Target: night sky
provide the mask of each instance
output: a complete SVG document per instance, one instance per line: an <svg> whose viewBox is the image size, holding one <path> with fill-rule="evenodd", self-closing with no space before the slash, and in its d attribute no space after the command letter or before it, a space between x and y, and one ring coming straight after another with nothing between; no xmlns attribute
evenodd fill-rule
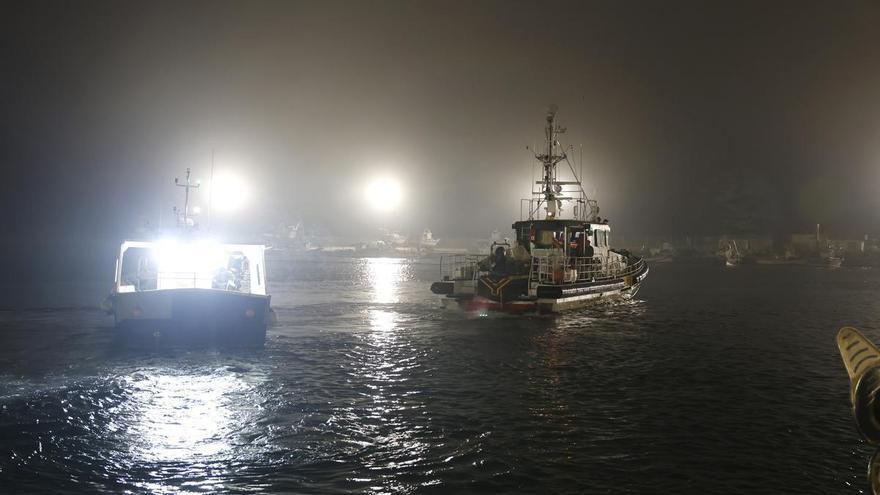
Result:
<svg viewBox="0 0 880 495"><path fill-rule="evenodd" d="M55 2L5 2L0 24L0 159L3 165L2 202L5 239L68 237L122 237L141 222L167 216L182 197L171 181L187 167L207 181L214 149L217 168L245 175L254 192L245 209L217 220L231 232L257 233L297 219L334 234L371 232L385 224L417 232L428 226L440 237L482 236L519 218L519 198L527 196L531 176L528 146L539 141L547 104L558 104L560 123L569 129L562 142L582 149L588 187L619 232L629 235L810 231L818 221L831 230L848 233L880 232L880 2L618 2L565 4L509 2ZM404 186L404 205L392 215L379 215L362 205L364 184L380 175L396 176Z"/></svg>

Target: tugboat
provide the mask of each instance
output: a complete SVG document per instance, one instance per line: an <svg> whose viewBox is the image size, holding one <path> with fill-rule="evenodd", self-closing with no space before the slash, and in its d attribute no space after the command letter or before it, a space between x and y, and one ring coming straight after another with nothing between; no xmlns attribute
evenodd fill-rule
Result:
<svg viewBox="0 0 880 495"><path fill-rule="evenodd" d="M488 256L455 255L441 258L441 280L432 284L431 292L444 296L443 302L483 316L490 312L523 313L533 312L552 313L584 306L599 300L629 298L635 295L649 270L644 260L624 250L612 249L610 245L611 228L607 219L600 218L597 200L588 198L567 154L571 148L562 149L557 137L566 131L556 123L557 108L553 105L547 113L544 150L534 156L542 166L543 175L541 181L536 181L530 198L521 200L521 220L513 223L514 246L508 240L493 240ZM567 163L570 174L567 180L558 175L557 166L562 162ZM572 205L570 217L564 215L568 205Z"/></svg>
<svg viewBox="0 0 880 495"><path fill-rule="evenodd" d="M190 190L198 188L199 184L190 181L190 170L187 169L186 181L182 184L175 180L178 185L186 188L186 200L182 211L176 208L178 228L174 235L151 241L126 239L120 246L113 289L105 304L105 309L113 314L119 337L127 343L150 343L244 345L263 346L268 323L273 317L267 287L264 252L266 246L253 244L224 244L199 236L189 205Z"/></svg>

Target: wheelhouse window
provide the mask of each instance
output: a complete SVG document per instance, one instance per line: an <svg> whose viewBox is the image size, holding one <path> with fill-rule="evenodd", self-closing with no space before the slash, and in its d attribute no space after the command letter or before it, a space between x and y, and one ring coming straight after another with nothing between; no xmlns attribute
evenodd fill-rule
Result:
<svg viewBox="0 0 880 495"><path fill-rule="evenodd" d="M553 231L547 230L542 230L537 232L535 243L535 247L541 249L549 249L555 247L558 243L557 237L557 233Z"/></svg>
<svg viewBox="0 0 880 495"><path fill-rule="evenodd" d="M239 292L250 292L251 264L249 259L240 252L234 252L229 255L224 266L215 267L213 274L211 288L216 289L227 290Z"/></svg>
<svg viewBox="0 0 880 495"><path fill-rule="evenodd" d="M167 289L199 288L250 293L264 293L263 275L259 272L259 256L252 260L253 253L244 250L230 249L222 246L193 244L169 245L156 244L147 246L130 246L123 251L119 265L118 288L119 292L130 292Z"/></svg>
<svg viewBox="0 0 880 495"><path fill-rule="evenodd" d="M123 254L121 266L120 283L120 287L125 287L127 291L132 291L155 290L158 284L158 267L153 249L141 247L129 247Z"/></svg>

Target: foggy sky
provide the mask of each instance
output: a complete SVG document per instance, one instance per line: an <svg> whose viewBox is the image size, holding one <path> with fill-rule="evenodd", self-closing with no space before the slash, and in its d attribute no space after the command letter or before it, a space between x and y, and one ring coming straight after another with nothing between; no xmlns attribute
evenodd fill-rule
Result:
<svg viewBox="0 0 880 495"><path fill-rule="evenodd" d="M213 148L217 166L247 176L254 193L246 210L217 220L221 227L253 233L301 218L336 234L369 232L383 225L417 231L429 226L439 238L484 235L519 218L519 198L527 196L531 176L528 146L540 141L546 105L558 104L560 123L569 129L562 142L582 149L587 185L618 232L627 234L809 231L818 221L840 232L880 232L880 2L616 2L559 4L515 2L186 2L7 2L0 25L0 160L5 172L1 187L4 236L122 236L141 221L165 215L183 199L171 182L188 167L207 181ZM396 213L382 216L364 207L361 190L377 175L397 176L404 186L404 203Z"/></svg>

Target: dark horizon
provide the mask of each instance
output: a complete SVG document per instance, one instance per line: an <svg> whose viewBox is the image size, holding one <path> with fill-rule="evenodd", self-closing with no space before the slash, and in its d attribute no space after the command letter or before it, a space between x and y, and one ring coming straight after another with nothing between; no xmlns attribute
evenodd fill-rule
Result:
<svg viewBox="0 0 880 495"><path fill-rule="evenodd" d="M587 186L621 235L636 236L737 232L769 233L811 231L817 222L840 233L879 231L880 73L875 54L880 42L880 6L876 2L711 4L680 2L662 5L609 3L536 5L523 2L447 4L379 2L322 4L205 2L130 4L106 3L22 3L11 6L2 24L4 77L0 90L4 118L0 157L7 171L2 193L6 237L118 237L183 201L171 182L189 167L206 181L214 149L218 165L247 177L253 193L246 209L221 220L229 229L252 235L300 219L338 234L371 232L386 224L417 232L428 226L440 237L471 237L506 228L518 217L518 198L528 195L530 159L525 147L539 141L546 105L557 103L567 143L583 149ZM404 201L396 216L363 209L363 185L378 175L395 176L404 186ZM550 12L552 29L543 31Z"/></svg>

